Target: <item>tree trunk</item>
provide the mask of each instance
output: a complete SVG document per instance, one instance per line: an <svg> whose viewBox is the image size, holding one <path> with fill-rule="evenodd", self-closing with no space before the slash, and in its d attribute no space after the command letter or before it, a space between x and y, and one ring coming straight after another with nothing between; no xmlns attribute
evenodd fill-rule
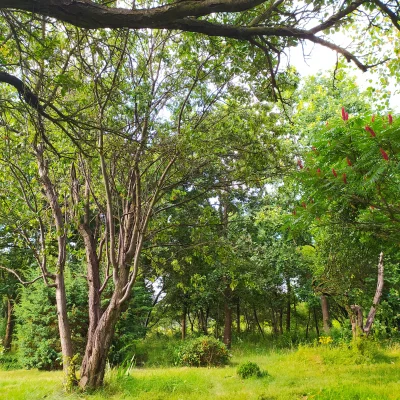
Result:
<svg viewBox="0 0 400 400"><path fill-rule="evenodd" d="M368 337L376 314L378 304L379 304L382 294L384 283L384 275L383 254L381 251L378 266L378 275L376 292L373 301L372 305L365 324L364 331Z"/></svg>
<svg viewBox="0 0 400 400"><path fill-rule="evenodd" d="M286 331L289 332L291 327L291 290L290 279L288 279L286 280L287 290L287 304L286 323Z"/></svg>
<svg viewBox="0 0 400 400"><path fill-rule="evenodd" d="M264 338L264 333L259 321L257 314L256 309L257 308L253 307L253 311L255 320L259 330L263 338Z"/></svg>
<svg viewBox="0 0 400 400"><path fill-rule="evenodd" d="M200 308L200 318L201 324L200 322L202 333L203 331L204 335L208 335L207 317L204 313L204 312L203 308Z"/></svg>
<svg viewBox="0 0 400 400"><path fill-rule="evenodd" d="M13 306L10 298L7 298L7 315L6 330L4 340L4 348L6 352L10 351L11 347L13 330L14 329L13 308Z"/></svg>
<svg viewBox="0 0 400 400"><path fill-rule="evenodd" d="M181 339L184 340L185 340L186 336L186 332L187 328L186 323L186 307L184 307L182 312L181 319Z"/></svg>
<svg viewBox="0 0 400 400"><path fill-rule="evenodd" d="M352 305L350 308L352 313L350 319L352 327L353 340L357 338L359 334L363 332L363 314L362 309L360 306L356 305Z"/></svg>
<svg viewBox="0 0 400 400"><path fill-rule="evenodd" d="M271 320L272 324L273 332L275 335L278 335L278 329L276 315L273 307L271 302Z"/></svg>
<svg viewBox="0 0 400 400"><path fill-rule="evenodd" d="M66 381L70 377L74 378L75 374L74 371L69 371L69 367L71 360L73 356L73 350L71 334L67 311L67 306L65 286L63 273L58 273L55 280L56 288L56 305L57 311L59 332L62 351L63 361L64 378Z"/></svg>
<svg viewBox="0 0 400 400"><path fill-rule="evenodd" d="M237 333L239 336L241 332L240 319L240 299L238 296L237 300L236 309L236 325Z"/></svg>
<svg viewBox="0 0 400 400"><path fill-rule="evenodd" d="M308 313L308 318L306 328L306 339L308 339L309 330L309 326L311 317L311 311L309 308Z"/></svg>
<svg viewBox="0 0 400 400"><path fill-rule="evenodd" d="M316 312L316 308L314 306L313 309L314 319L316 332L318 337L320 336L320 333L318 325L318 321Z"/></svg>
<svg viewBox="0 0 400 400"><path fill-rule="evenodd" d="M279 333L282 334L283 334L283 311L281 307L279 310Z"/></svg>
<svg viewBox="0 0 400 400"><path fill-rule="evenodd" d="M376 313L378 304L379 304L382 294L384 283L384 272L383 257L383 253L381 252L379 257L378 270L377 287L371 308L367 318L365 326L363 326L363 315L362 308L357 305L352 305L349 310L351 324L352 326L353 338L356 338L360 331L364 333L368 336L370 332Z"/></svg>
<svg viewBox="0 0 400 400"><path fill-rule="evenodd" d="M92 336L88 341L86 347L85 352L80 371L80 380L79 385L83 390L90 389L95 389L102 386L104 378L107 357L114 334L115 326L121 313L121 308L119 304L119 295L115 291L110 303L106 310L101 317Z"/></svg>
<svg viewBox="0 0 400 400"><path fill-rule="evenodd" d="M248 314L246 309L245 308L244 313L246 324L246 331L249 332L250 330L250 324Z"/></svg>
<svg viewBox="0 0 400 400"><path fill-rule="evenodd" d="M231 347L232 337L232 310L230 302L231 298L231 290L229 286L228 285L224 291L224 326L223 343L229 348Z"/></svg>
<svg viewBox="0 0 400 400"><path fill-rule="evenodd" d="M330 324L329 313L328 300L326 295L322 294L321 297L321 307L323 319L323 329L325 334L329 335L330 331Z"/></svg>

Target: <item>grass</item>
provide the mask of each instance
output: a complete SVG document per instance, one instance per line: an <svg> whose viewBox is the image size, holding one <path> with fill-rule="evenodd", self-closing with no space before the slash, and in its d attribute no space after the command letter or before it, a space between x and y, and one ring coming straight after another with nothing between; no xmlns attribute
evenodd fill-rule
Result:
<svg viewBox="0 0 400 400"><path fill-rule="evenodd" d="M151 400L205 400L210 399L225 400L291 400L295 399L334 400L391 400L400 399L400 349L395 347L377 352L363 349L322 347L301 347L297 350L268 350L261 347L243 350L239 347L234 352L231 365L224 368L152 368L134 369L128 377L121 371L112 370L107 372L107 384L105 388L91 395L77 394L65 395L61 386L62 376L61 372L15 371L0 371L0 399L15 400L57 399L120 400L124 399ZM237 366L244 361L253 361L270 374L261 378L240 379L236 373Z"/></svg>

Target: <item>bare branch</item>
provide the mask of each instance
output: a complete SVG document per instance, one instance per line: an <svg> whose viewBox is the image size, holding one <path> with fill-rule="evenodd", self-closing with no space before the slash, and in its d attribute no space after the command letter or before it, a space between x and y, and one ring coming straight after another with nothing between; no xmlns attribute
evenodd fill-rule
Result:
<svg viewBox="0 0 400 400"><path fill-rule="evenodd" d="M2 269L14 275L18 280L21 284L26 285L32 284L40 279L42 279L42 274L31 281L24 281L17 272L13 270L6 267L0 265L0 269Z"/></svg>

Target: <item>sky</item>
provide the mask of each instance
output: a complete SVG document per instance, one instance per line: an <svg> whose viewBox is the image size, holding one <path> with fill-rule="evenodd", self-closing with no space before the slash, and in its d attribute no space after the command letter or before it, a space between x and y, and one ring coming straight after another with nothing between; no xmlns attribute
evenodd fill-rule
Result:
<svg viewBox="0 0 400 400"><path fill-rule="evenodd" d="M303 50L301 46L290 49L290 56L291 64L296 67L297 71L304 77L317 74L320 71L326 71L330 70L335 66L337 58L336 57L336 52L322 46L309 43L305 45L306 54L310 54L305 61L303 54ZM372 71L368 72L363 72L354 66L353 70L357 80L358 85L363 89L370 85L368 82L369 79L378 80L377 74ZM392 93L390 102L391 112L400 113L400 87L397 87L397 93Z"/></svg>

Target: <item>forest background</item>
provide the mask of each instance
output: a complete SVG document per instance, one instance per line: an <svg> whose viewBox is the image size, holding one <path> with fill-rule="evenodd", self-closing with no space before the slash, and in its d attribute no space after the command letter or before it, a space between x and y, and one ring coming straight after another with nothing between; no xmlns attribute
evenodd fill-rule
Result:
<svg viewBox="0 0 400 400"><path fill-rule="evenodd" d="M136 27L123 22L117 27L102 23L95 6L85 23L86 9L74 18L38 0L34 15L23 1L2 8L0 61L1 65L0 222L1 364L6 368L64 369L67 385L75 386L75 367L79 368L79 385L84 389L102 386L107 365L170 365L181 362L182 348L176 341L204 335L221 339L228 348L242 342L267 343L284 348L322 340L340 345L361 336L397 343L400 327L399 266L399 121L389 106L399 78L399 12L397 2L362 1L354 2L258 2L236 10L221 0L219 12L201 9L203 1L186 11L186 1L172 6L172 19ZM332 72L302 79L286 57L287 49L309 40L341 53ZM347 61L362 70L374 69L374 82L364 89L358 88ZM340 31L354 40L347 48L327 41ZM92 2L112 18L114 2ZM138 1L132 18L155 5ZM239 38L235 27L244 26ZM183 12L199 19L180 17ZM84 26L95 21L101 26Z"/></svg>

